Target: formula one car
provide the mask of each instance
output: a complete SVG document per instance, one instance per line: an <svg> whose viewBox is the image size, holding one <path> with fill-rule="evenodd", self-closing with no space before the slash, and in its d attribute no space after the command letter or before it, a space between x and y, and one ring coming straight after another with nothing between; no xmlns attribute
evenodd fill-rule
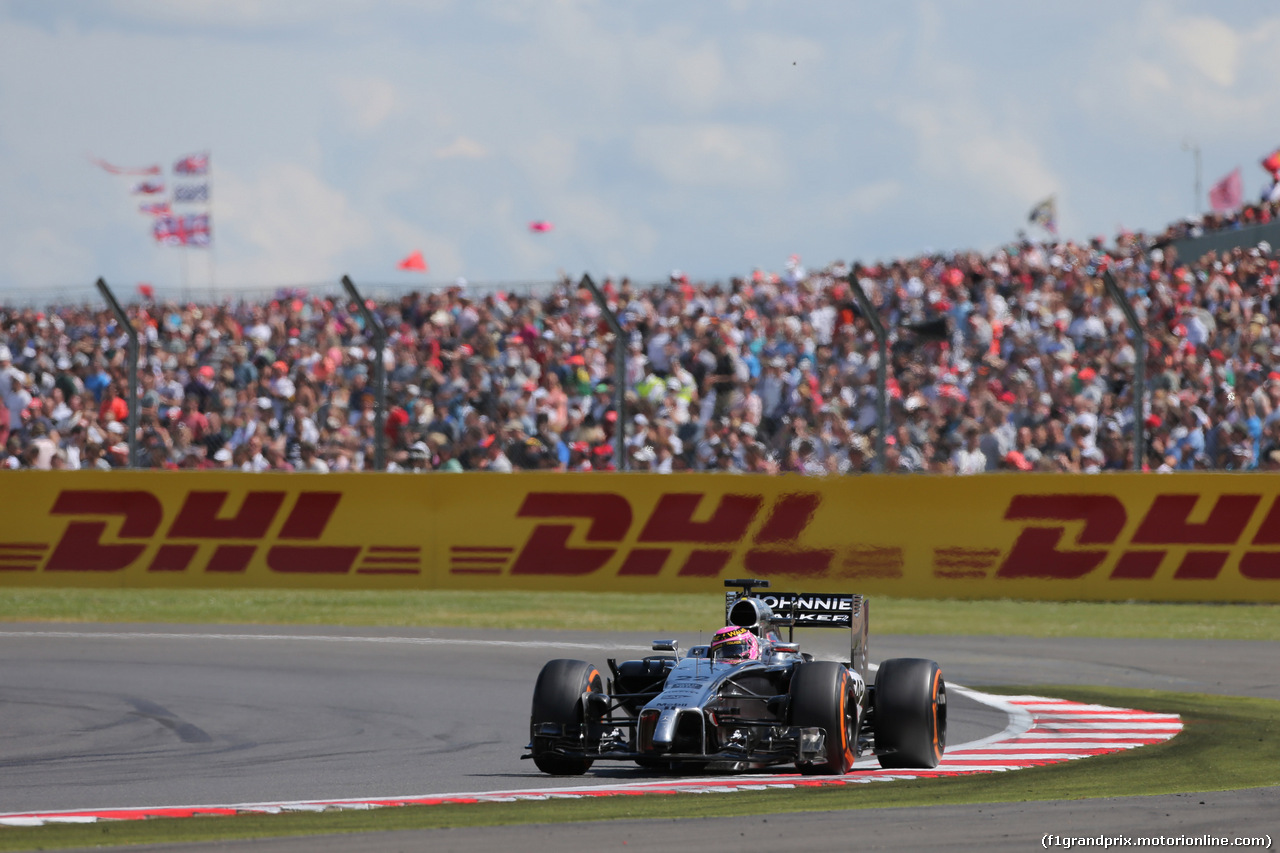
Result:
<svg viewBox="0 0 1280 853"><path fill-rule="evenodd" d="M653 651L666 653L624 662L608 659L611 678L603 679L598 669L585 661L561 659L548 662L539 673L533 694L527 757L545 774L581 775L599 760L633 761L645 768L697 772L712 764L735 771L791 763L804 774L845 774L863 752L874 753L883 768L935 768L942 758L946 739L946 687L937 663L922 659L890 659L880 664L872 687L867 682L868 599L852 594L762 593L768 580L727 580L724 585L742 590L726 592L727 626L709 646L694 646L682 657L676 640L654 640ZM849 662L820 661L801 651L793 636L797 626L849 629L851 641ZM779 629L789 629L785 642Z"/></svg>

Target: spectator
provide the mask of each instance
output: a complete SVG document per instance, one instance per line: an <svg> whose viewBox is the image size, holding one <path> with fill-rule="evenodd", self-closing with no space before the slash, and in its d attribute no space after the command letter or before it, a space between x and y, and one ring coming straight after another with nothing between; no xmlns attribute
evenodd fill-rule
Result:
<svg viewBox="0 0 1280 853"><path fill-rule="evenodd" d="M330 469L326 461L318 456L315 445L309 441L303 441L300 445L299 451L300 455L300 463L295 469L299 471L319 473L329 473ZM425 444L423 448L425 460Z"/></svg>
<svg viewBox="0 0 1280 853"><path fill-rule="evenodd" d="M1136 370L1146 372L1143 427L1152 453L1147 468L1248 470L1267 467L1280 444L1280 323L1274 322L1280 263L1267 244L1181 260L1170 244L1190 232L1274 219L1279 203L1267 201L1239 215L1173 225L1159 236L1122 235L1114 246L1021 242L987 253L928 254L859 267L857 277L893 335L888 368L887 424L877 424L875 339L852 299L843 263L812 270L790 262L784 270L705 285L680 274L650 288L611 279L605 293L627 328L626 417L619 423L611 342L602 338L598 307L566 281L542 294L480 293L460 286L373 303L388 334L388 460L398 470L600 470L612 467L615 430L622 429L629 453L650 447L649 470L830 473L865 469L873 429L884 428L889 471L970 472L978 470L1122 470L1133 464L1132 395ZM138 378L130 379L109 312L85 307L0 308L0 423L6 465L32 464L92 467L125 465L128 382L137 381L140 456L132 462L157 467L231 467L248 470L367 470L376 458L369 346L355 310L341 300L284 290L271 300L143 305L130 309L143 340ZM1128 289L1148 331L1148 363L1139 366L1121 315L1099 284L1105 267Z"/></svg>
<svg viewBox="0 0 1280 853"><path fill-rule="evenodd" d="M101 445L96 442L90 442L85 445L80 468L87 470L111 470L111 465L106 459Z"/></svg>
<svg viewBox="0 0 1280 853"><path fill-rule="evenodd" d="M961 431L963 438L963 443L955 451L953 455L953 463L957 474L965 475L980 473L987 470L987 457L980 448L980 429L978 423L970 421L964 425Z"/></svg>

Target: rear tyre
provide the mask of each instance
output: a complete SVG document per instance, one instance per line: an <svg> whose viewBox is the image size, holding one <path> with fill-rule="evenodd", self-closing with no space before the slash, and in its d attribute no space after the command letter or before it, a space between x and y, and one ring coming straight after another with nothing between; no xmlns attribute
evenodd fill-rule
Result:
<svg viewBox="0 0 1280 853"><path fill-rule="evenodd" d="M946 696L945 683L937 664L930 660L905 658L888 660L880 664L876 679L874 699L875 741L879 764L884 768L935 768L941 760L946 744Z"/></svg>
<svg viewBox="0 0 1280 853"><path fill-rule="evenodd" d="M841 663L829 661L819 661L796 665L790 687L790 722L792 726L819 727L825 730L824 760L812 762L797 762L797 769L804 774L843 774L849 772L857 756L857 736L859 724L859 706L854 691L854 683L847 668Z"/></svg>
<svg viewBox="0 0 1280 853"><path fill-rule="evenodd" d="M563 725L586 726L582 696L588 692L603 692L603 684L599 671L586 662L566 659L548 661L538 676L533 695L530 721L532 752L535 765L543 772L554 775L582 775L593 765L592 759L560 755L551 751L554 739L535 735L540 723L553 723Z"/></svg>

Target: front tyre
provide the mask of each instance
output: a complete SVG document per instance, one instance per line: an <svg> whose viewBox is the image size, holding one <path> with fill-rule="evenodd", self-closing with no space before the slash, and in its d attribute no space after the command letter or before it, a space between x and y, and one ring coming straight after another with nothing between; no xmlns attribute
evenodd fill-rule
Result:
<svg viewBox="0 0 1280 853"><path fill-rule="evenodd" d="M825 730L824 751L825 760L810 762L797 762L797 769L803 774L843 774L849 772L857 756L857 742L859 705L854 690L854 682L847 668L841 663L829 661L819 661L796 665L790 687L790 722L792 726L819 727Z"/></svg>
<svg viewBox="0 0 1280 853"><path fill-rule="evenodd" d="M946 696L945 683L937 664L930 660L905 658L883 661L877 673L874 698L875 742L879 764L884 768L935 768L941 760L946 744Z"/></svg>
<svg viewBox="0 0 1280 853"><path fill-rule="evenodd" d="M586 723L582 698L585 692L603 692L603 684L599 671L585 661L557 659L548 662L540 672L534 689L530 719L532 754L535 765L543 772L554 775L582 775L593 765L593 759L558 754L552 751L555 739L536 735L539 725L545 723L559 724L585 734Z"/></svg>

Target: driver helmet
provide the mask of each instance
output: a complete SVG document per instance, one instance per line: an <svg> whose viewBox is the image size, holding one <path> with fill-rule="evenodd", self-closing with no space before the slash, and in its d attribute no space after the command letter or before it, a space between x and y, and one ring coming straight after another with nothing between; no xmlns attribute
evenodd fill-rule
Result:
<svg viewBox="0 0 1280 853"><path fill-rule="evenodd" d="M735 663L761 658L760 644L756 636L746 627L726 626L715 633L710 644L710 655L713 660Z"/></svg>

